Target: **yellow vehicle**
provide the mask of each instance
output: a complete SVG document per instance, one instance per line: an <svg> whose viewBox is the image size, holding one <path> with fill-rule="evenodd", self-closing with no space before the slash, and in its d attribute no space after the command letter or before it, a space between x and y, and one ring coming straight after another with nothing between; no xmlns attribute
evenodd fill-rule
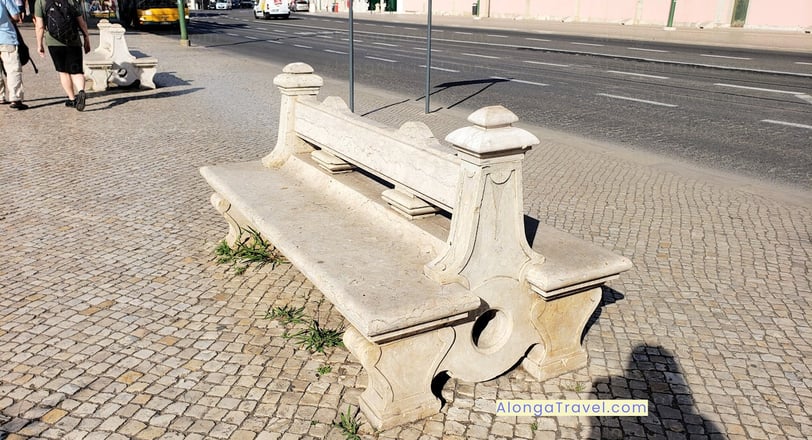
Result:
<svg viewBox="0 0 812 440"><path fill-rule="evenodd" d="M157 25L170 26L178 25L179 21L178 6L177 0L125 0L119 2L122 18L122 22L126 25L134 27ZM188 7L184 3L184 8L185 20L189 19Z"/></svg>

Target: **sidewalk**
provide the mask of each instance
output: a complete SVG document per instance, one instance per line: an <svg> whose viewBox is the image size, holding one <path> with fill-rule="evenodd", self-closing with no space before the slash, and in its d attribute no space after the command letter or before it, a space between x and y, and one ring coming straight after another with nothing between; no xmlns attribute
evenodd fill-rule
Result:
<svg viewBox="0 0 812 440"><path fill-rule="evenodd" d="M516 30L578 36L587 36L606 39L633 40L680 44L783 51L812 54L812 30L803 31L783 31L763 29L735 28L719 28L707 29L679 27L674 30L666 30L661 26L639 25L628 25L609 23L594 23L547 21L526 19L484 18L480 19L468 16L452 16L434 15L432 19L433 26L453 26L508 30ZM427 16L419 14L371 13L367 11L354 12L354 19L361 20L387 21L403 23L426 24ZM348 13L314 13L313 15L348 18Z"/></svg>
<svg viewBox="0 0 812 440"><path fill-rule="evenodd" d="M271 81L283 66L201 46L180 47L176 38L127 32L129 48L158 58L157 90L115 90L90 95L84 113L66 107L50 60L37 60L39 75L24 67L27 111L0 108L6 142L0 151L0 239L0 439L251 439L346 438L334 422L355 403L367 380L357 361L343 348L313 355L282 336L290 327L264 317L272 307L301 307L325 327L341 327L343 320L296 269L286 265L251 268L239 277L214 261L213 250L228 228L208 202L210 191L197 172L198 166L261 158L274 144L280 96ZM362 427L364 438L431 439L550 439L657 438L804 439L812 437L812 384L808 358L812 355L812 330L809 326L812 192L792 192L766 183L690 167L670 160L535 127L527 127L543 141L525 159L525 204L528 215L631 258L636 267L611 283L583 339L591 357L588 368L538 384L520 370L486 383L472 384L449 380L441 393L447 402L439 416L376 434ZM648 418L495 418L496 399L648 399ZM425 121L439 138L466 123L467 110L444 110L424 116L422 101L360 86L356 88L356 112L394 126L411 119ZM346 83L328 78L321 96L346 95ZM33 28L24 28L25 41L33 42Z"/></svg>

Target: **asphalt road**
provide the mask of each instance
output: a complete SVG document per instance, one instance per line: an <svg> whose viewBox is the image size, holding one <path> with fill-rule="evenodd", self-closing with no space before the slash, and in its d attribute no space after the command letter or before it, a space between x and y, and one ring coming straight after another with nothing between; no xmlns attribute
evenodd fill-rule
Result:
<svg viewBox="0 0 812 440"><path fill-rule="evenodd" d="M524 122L670 155L706 166L808 189L812 187L812 55L596 39L548 34L441 27L432 28L431 109L458 108L472 111L485 105L502 104L514 111ZM302 61L312 65L320 75L346 80L349 68L347 20L298 13L290 20L256 20L249 9L198 13L189 25L194 43L231 50L249 56L282 62ZM425 92L427 45L424 26L355 20L355 83L391 90L398 95L422 100Z"/></svg>

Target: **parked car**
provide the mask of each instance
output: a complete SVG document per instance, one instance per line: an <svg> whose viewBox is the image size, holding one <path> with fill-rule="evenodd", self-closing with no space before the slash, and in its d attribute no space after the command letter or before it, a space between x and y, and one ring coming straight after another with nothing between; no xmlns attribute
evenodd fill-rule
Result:
<svg viewBox="0 0 812 440"><path fill-rule="evenodd" d="M254 8L254 17L258 19L263 18L267 19L279 17L284 18L289 18L290 14L290 10L288 4L282 0L260 0Z"/></svg>
<svg viewBox="0 0 812 440"><path fill-rule="evenodd" d="M233 7L232 0L217 0L216 3L216 9L219 10L231 10Z"/></svg>
<svg viewBox="0 0 812 440"><path fill-rule="evenodd" d="M289 3L289 8L291 12L309 12L310 4L309 0L294 0Z"/></svg>

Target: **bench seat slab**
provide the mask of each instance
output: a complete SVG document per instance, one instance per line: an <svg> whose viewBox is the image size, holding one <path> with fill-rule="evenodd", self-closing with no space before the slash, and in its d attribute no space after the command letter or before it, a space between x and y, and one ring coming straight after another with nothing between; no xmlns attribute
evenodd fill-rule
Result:
<svg viewBox="0 0 812 440"><path fill-rule="evenodd" d="M461 321L473 319L473 314L481 305L480 299L457 284L441 285L423 276L423 265L432 258L437 238L408 225L407 221L393 211L368 209L370 202L365 196L351 197L343 185L309 163L304 163L300 157L293 157L278 169L268 169L258 161L201 168L201 173L219 196L214 198L228 202L237 222L244 221L263 235L293 264L312 281L356 329L371 341L380 343Z"/></svg>

